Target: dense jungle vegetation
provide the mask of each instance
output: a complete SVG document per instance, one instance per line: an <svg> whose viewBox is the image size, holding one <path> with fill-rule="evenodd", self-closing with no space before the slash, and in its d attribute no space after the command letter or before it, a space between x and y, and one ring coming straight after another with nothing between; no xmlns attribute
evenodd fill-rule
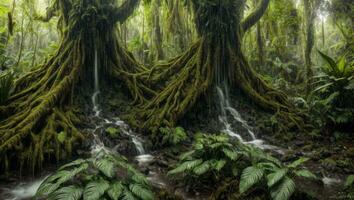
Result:
<svg viewBox="0 0 354 200"><path fill-rule="evenodd" d="M278 200L299 199L354 199L354 2L350 0L0 0L0 199L9 200L45 199L54 200L177 200L182 199L209 200L266 199Z"/></svg>

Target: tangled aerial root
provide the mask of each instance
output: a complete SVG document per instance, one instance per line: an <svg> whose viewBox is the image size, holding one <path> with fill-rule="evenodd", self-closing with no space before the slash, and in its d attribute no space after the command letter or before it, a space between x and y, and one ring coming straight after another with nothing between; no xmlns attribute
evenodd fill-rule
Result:
<svg viewBox="0 0 354 200"><path fill-rule="evenodd" d="M223 70L230 78L231 85L239 88L251 99L263 108L276 112L280 119L289 127L295 127L302 128L304 125L300 116L296 113L296 109L288 102L287 95L274 89L265 82L259 75L255 73L241 53L229 45L221 46L215 45L209 42L204 38L200 38L191 48L181 55L164 64L160 64L148 69L142 70L138 73L133 73L121 72L116 72L117 76L125 75L126 79L131 81L128 85L132 93L135 98L136 106L133 113L129 118L130 122L137 127L155 132L162 126L174 127L179 119L195 104L199 97L207 93L210 88L214 85L218 75ZM225 58L229 60L228 67L233 70L218 69L221 63L220 58ZM143 122L141 125L136 121ZM228 49L222 52L221 49Z"/></svg>
<svg viewBox="0 0 354 200"><path fill-rule="evenodd" d="M18 166L30 166L33 170L41 167L44 160L54 155L57 160L70 156L73 148L79 141L85 138L76 127L81 121L74 112L74 92L81 91L85 92L89 87L86 82L92 77L93 55L98 52L103 76L112 71L127 73L130 65L134 68L132 72L137 73L147 70L136 63L132 55L120 48L115 33L115 23L124 22L132 13L138 4L140 0L127 0L117 7L114 0L101 1L89 0L54 0L47 10L46 16L39 16L37 20L48 21L54 16L58 16L58 26L63 38L55 55L51 57L47 63L17 80L15 84L15 92L7 101L5 106L0 107L0 161L6 169ZM129 73L129 77L124 80L131 86L134 82ZM112 67L118 68L115 70L109 69Z"/></svg>
<svg viewBox="0 0 354 200"><path fill-rule="evenodd" d="M0 159L7 169L11 162L15 160L22 166L40 167L45 155L49 156L53 154L59 160L67 154L71 153L73 144L84 137L75 127L80 121L75 115L69 105L71 100L74 84L78 81L84 55L82 50L83 46L79 41L71 42L64 41L55 55L43 66L19 79L15 84L15 94L8 99L8 106L2 107L0 115L3 120L0 123ZM62 142L58 140L58 133L62 132L66 132L66 139ZM83 59L73 59L81 57Z"/></svg>
<svg viewBox="0 0 354 200"><path fill-rule="evenodd" d="M200 98L212 88L224 83L232 89L239 88L254 102L265 109L276 112L284 125L290 128L295 126L301 130L304 126L301 115L290 102L286 94L272 88L252 69L241 51L242 29L246 29L259 19L270 1L264 0L254 16L246 19L246 23L241 23L242 1L230 1L226 3L204 2L192 0L197 31L200 39L181 55L163 64L159 64L150 68L136 67L137 71L131 70L135 68L116 68L113 74L125 80L134 98L136 107L128 118L131 123L138 128L156 132L159 127L167 126L171 127L175 126L177 122L196 102ZM113 65L119 66L123 65L134 66L136 61L128 62L124 59L125 55L118 50L116 58L123 58L112 62Z"/></svg>

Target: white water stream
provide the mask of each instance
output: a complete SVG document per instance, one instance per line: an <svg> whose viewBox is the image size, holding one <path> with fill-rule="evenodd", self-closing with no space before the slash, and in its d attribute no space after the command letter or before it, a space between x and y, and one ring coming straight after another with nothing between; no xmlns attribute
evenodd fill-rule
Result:
<svg viewBox="0 0 354 200"><path fill-rule="evenodd" d="M97 50L95 50L94 61L94 91L91 98L92 104L93 105L92 110L95 117L99 123L95 128L91 130L93 137L93 141L91 147L91 156L95 156L98 152L105 151L108 153L111 152L116 152L116 147L112 148L112 149L105 146L101 138L97 133L97 131L101 130L105 127L104 125L112 124L118 126L122 132L130 137L138 153L138 155L134 158L138 161L139 165L145 165L151 162L155 158L151 155L146 153L143 144L143 139L136 135L125 122L119 119L108 119L101 116L102 111L99 104L100 89L99 78L99 68ZM27 182L22 182L15 186L10 188L3 188L2 195L0 196L0 200L27 200L33 198L42 182L44 181L47 176ZM150 173L148 178L155 184L164 185L164 184L158 177L157 179L156 173L152 172Z"/></svg>
<svg viewBox="0 0 354 200"><path fill-rule="evenodd" d="M274 151L281 154L285 153L279 148L275 146L266 144L263 140L257 139L253 131L251 126L249 126L247 122L243 119L238 111L230 105L229 98L229 90L226 84L221 85L216 87L218 98L219 96L220 107L221 113L219 117L219 121L223 124L224 128L221 132L227 133L230 137L237 138L241 143L253 145L261 149L265 149ZM229 121L230 116L245 131L241 133L247 132L243 136L234 129L233 130L232 125ZM245 136L250 139L246 142Z"/></svg>

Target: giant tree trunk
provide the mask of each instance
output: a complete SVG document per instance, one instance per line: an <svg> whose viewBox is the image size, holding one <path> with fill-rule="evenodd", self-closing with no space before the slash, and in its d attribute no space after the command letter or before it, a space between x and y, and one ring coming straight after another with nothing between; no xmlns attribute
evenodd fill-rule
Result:
<svg viewBox="0 0 354 200"><path fill-rule="evenodd" d="M316 1L318 0L303 0L304 6L305 26L305 33L306 37L305 42L305 48L304 53L306 69L306 87L307 95L311 90L312 82L311 82L313 75L313 73L311 55L314 44L315 39L314 28L314 22L316 14L315 9L316 11Z"/></svg>
<svg viewBox="0 0 354 200"><path fill-rule="evenodd" d="M137 76L141 83L137 85L150 85L154 90L148 96L140 93L134 93L134 95L141 100L140 105L137 110L131 121L135 121L136 117L145 122L141 125L135 124L144 129L149 129L154 133L160 126L175 126L177 121L195 104L199 97L207 93L214 86L221 83L229 85L232 88L239 88L251 99L256 103L266 109L275 111L285 120L287 125L302 127L301 120L294 114L294 110L288 101L286 95L280 92L275 90L270 86L252 69L241 50L241 41L243 32L255 24L260 18L268 6L269 0L263 0L259 5L255 12L253 13L243 21L241 21L244 6L243 1L233 0L227 3L223 2L207 1L203 3L197 0L193 0L196 27L200 38L189 50L165 64L155 66L147 72Z"/></svg>
<svg viewBox="0 0 354 200"><path fill-rule="evenodd" d="M114 28L116 21L123 22L132 12L140 0L127 0L121 7L116 7L112 1L108 0L97 1L93 0L55 0L45 16L38 18L44 21L49 21L55 14L59 14L59 25L62 35L60 46L56 53L50 58L48 62L19 79L15 84L15 93L8 100L6 106L0 107L0 163L6 168L17 166L29 166L33 169L40 167L45 158L54 156L58 160L70 155L78 141L83 140L84 136L76 127L80 121L74 111L74 93L92 88L88 83L92 82L94 57L95 51L99 52L99 57L101 61L100 68L102 76L109 76L112 70L139 73L139 67L131 55L120 48ZM65 142L59 140L57 134L61 132L66 132ZM124 74L119 77L126 81L129 86L131 81L124 78Z"/></svg>
<svg viewBox="0 0 354 200"><path fill-rule="evenodd" d="M156 53L156 58L153 60L162 60L164 57L164 52L162 46L163 41L163 37L160 25L160 16L161 0L155 0L151 3L153 3L152 7L153 19L153 39L154 45L153 43Z"/></svg>

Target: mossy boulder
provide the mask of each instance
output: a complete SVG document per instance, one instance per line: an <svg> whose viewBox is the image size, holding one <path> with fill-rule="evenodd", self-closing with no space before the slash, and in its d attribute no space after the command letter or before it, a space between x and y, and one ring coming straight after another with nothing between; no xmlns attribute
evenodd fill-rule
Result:
<svg viewBox="0 0 354 200"><path fill-rule="evenodd" d="M116 128L112 127L109 127L105 129L105 131L110 138L118 138L120 135L120 130Z"/></svg>

